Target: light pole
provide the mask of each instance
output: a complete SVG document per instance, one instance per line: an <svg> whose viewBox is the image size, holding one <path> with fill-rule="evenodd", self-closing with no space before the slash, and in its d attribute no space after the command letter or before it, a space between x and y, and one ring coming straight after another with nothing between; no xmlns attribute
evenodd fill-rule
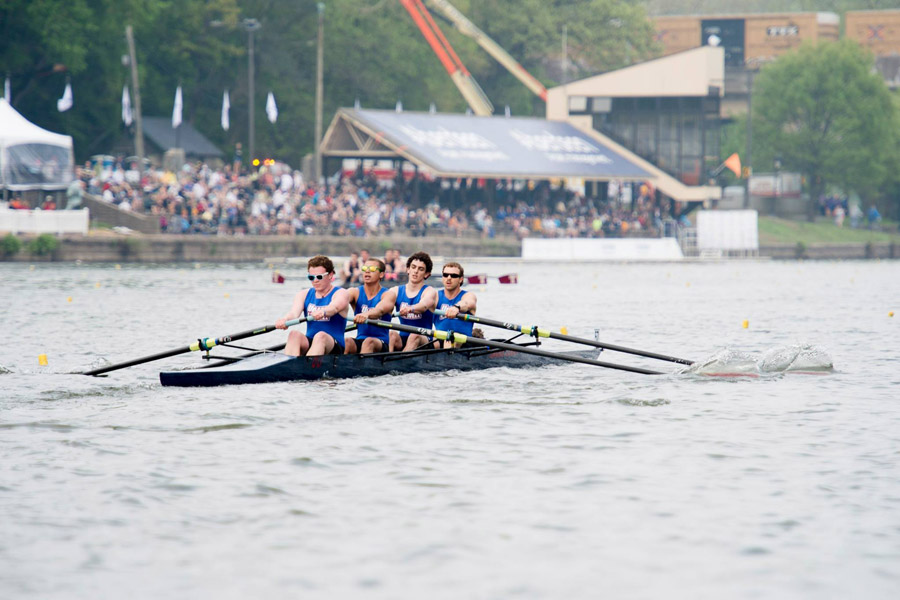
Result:
<svg viewBox="0 0 900 600"><path fill-rule="evenodd" d="M320 182L322 173L322 160L320 144L322 133L323 89L323 56L324 34L324 18L325 4L322 2L317 3L318 21L317 62L317 79L316 88L314 157L315 179L317 184Z"/></svg>
<svg viewBox="0 0 900 600"><path fill-rule="evenodd" d="M744 208L750 208L750 178L752 174L752 102L753 72L748 63L745 63L746 74L747 100L746 149L744 164L744 168L747 174L745 185Z"/></svg>
<svg viewBox="0 0 900 600"><path fill-rule="evenodd" d="M256 18L246 18L242 21L242 25L248 33L248 61L249 115L248 119L249 129L249 148L248 165L252 165L255 155L255 131L254 116L255 101L254 97L255 93L254 36L255 31L262 27L260 23Z"/></svg>

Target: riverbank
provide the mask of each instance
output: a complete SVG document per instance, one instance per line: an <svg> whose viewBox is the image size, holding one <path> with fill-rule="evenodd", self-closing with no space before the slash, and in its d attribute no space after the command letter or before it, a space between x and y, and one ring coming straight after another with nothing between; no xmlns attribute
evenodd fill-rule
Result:
<svg viewBox="0 0 900 600"><path fill-rule="evenodd" d="M235 263L259 262L271 257L309 256L321 253L333 256L346 256L361 249L368 249L372 255L382 256L387 248L397 248L407 255L423 247L435 255L459 257L488 256L515 258L521 256L521 244L515 237L486 239L477 238L390 236L367 238L336 236L256 236L228 237L193 235L101 233L93 231L89 236L61 236L53 246L41 245L40 252L33 251L28 243L35 236L21 236L22 247L12 255L0 256L0 260L20 262L124 262L147 263L198 262Z"/></svg>
<svg viewBox="0 0 900 600"><path fill-rule="evenodd" d="M94 232L87 236L65 236L57 238L58 244L28 244L34 237L22 236L22 247L12 255L0 255L0 260L16 262L155 263L199 262L240 263L262 262L273 257L301 257L322 253L333 256L345 256L364 248L379 257L387 248L398 248L406 255L422 248L435 255L459 258L483 257L516 258L521 257L521 244L515 237L500 237L484 240L476 238L390 236L370 238L327 236L282 236L228 237L160 234L154 235L101 233ZM840 242L814 242L794 241L760 244L759 257L780 260L804 259L819 260L897 259L900 255L900 236L884 235L888 241Z"/></svg>

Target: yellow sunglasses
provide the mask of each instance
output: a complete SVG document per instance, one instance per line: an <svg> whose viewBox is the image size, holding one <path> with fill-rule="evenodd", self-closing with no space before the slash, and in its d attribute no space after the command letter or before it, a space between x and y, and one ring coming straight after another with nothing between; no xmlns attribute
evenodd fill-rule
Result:
<svg viewBox="0 0 900 600"><path fill-rule="evenodd" d="M372 272L380 272L381 270L379 267L375 266L362 266L360 270L365 273Z"/></svg>

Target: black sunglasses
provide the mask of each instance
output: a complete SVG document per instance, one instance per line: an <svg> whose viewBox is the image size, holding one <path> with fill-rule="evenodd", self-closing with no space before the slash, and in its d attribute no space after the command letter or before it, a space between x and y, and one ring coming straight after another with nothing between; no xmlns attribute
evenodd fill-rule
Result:
<svg viewBox="0 0 900 600"><path fill-rule="evenodd" d="M460 278L463 276L461 274L453 273L442 273L442 277L456 279Z"/></svg>
<svg viewBox="0 0 900 600"><path fill-rule="evenodd" d="M312 274L308 274L307 277L309 281L320 280L324 279L328 274L324 274L318 274L314 275Z"/></svg>

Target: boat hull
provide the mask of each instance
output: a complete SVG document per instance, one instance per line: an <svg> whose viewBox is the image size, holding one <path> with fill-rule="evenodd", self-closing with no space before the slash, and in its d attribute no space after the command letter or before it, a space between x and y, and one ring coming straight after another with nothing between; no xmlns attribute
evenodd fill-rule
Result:
<svg viewBox="0 0 900 600"><path fill-rule="evenodd" d="M479 349L456 349L426 352L411 356L395 353L368 355L334 355L311 357L295 357L277 353L265 353L222 366L160 373L160 383L165 386L196 387L326 379L338 379L424 372L442 372L451 370L470 371L501 367L514 368L532 368L552 364L563 364L561 360L511 351ZM597 358L596 350L560 354L587 358Z"/></svg>

